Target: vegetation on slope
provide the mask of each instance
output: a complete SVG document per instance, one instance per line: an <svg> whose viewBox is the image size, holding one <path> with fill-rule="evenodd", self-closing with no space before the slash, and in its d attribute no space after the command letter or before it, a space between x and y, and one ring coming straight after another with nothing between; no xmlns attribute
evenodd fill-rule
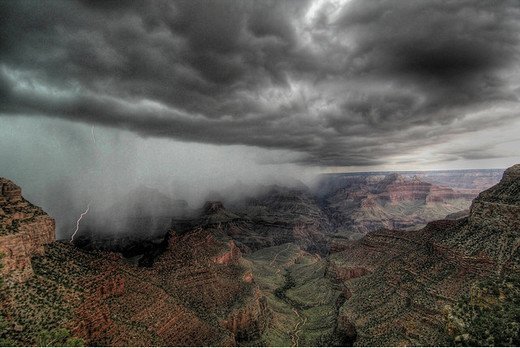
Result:
<svg viewBox="0 0 520 348"><path fill-rule="evenodd" d="M4 316L4 312L0 311L0 346L9 346L13 345L13 342L5 337L9 324ZM0 276L0 303L2 303L6 300L4 298L5 294L4 289L4 283L3 278L4 277ZM2 260L3 254L0 253L0 269L3 268Z"/></svg>
<svg viewBox="0 0 520 348"><path fill-rule="evenodd" d="M22 346L26 345L47 346L84 346L84 341L72 336L69 331L61 326L67 312L66 307L55 289L49 287L49 282L42 281L37 273L34 278L25 283L6 284L0 276L0 303L6 303L8 295L16 300L16 308L10 311L10 318L6 318L0 311L0 346ZM63 289L64 284L53 284ZM0 254L0 268L2 263Z"/></svg>
<svg viewBox="0 0 520 348"><path fill-rule="evenodd" d="M451 344L459 346L520 346L520 278L516 277L496 282L489 281L476 284L471 288L469 294L463 297L452 307L447 307L447 331L451 339Z"/></svg>
<svg viewBox="0 0 520 348"><path fill-rule="evenodd" d="M335 283L325 275L326 262L317 255L302 251L298 246L292 243L282 245L261 249L248 256L256 281L267 300L272 316L269 326L258 342L249 342L253 345L282 346L327 346L342 345L336 329L338 299L343 299L341 285Z"/></svg>

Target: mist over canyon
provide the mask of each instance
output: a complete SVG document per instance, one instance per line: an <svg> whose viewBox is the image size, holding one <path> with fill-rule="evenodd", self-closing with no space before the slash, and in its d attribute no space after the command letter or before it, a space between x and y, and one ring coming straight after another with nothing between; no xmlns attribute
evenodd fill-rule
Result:
<svg viewBox="0 0 520 348"><path fill-rule="evenodd" d="M239 199L227 207L221 201L207 201L202 208L178 217L169 217L162 226L156 222L174 206L186 210L157 191L144 190L133 192L143 201L158 203L156 213L141 209L128 199L119 205L136 214L118 231L111 230L115 225L89 223L70 241L55 241L54 219L25 199L19 186L4 177L0 181L0 249L2 260L2 342L12 345L38 344L139 345L297 346L320 345L331 346L360 345L475 345L516 344L520 338L515 328L519 290L518 245L520 164L503 171L499 170L475 170L439 172L330 174L321 179L317 197L305 186L292 187L274 186L246 199ZM451 182L456 189L421 181L421 177L434 181ZM501 176L500 182L475 196L477 188L496 181ZM437 214L446 214L451 208L454 212L439 221L426 222ZM472 204L468 210L458 211L461 200ZM113 209L108 216L118 217ZM101 232L92 227L106 228Z"/></svg>

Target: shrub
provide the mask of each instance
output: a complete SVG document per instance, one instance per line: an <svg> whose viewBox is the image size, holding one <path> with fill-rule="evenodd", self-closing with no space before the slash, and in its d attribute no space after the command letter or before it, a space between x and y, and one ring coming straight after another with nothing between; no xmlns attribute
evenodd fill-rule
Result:
<svg viewBox="0 0 520 348"><path fill-rule="evenodd" d="M460 299L454 306L446 308L447 322L447 331L453 345L464 346L520 346L520 282L518 278L510 278L505 280L475 284L470 290L469 294Z"/></svg>
<svg viewBox="0 0 520 348"><path fill-rule="evenodd" d="M45 330L40 332L38 335L36 342L37 345L42 347L55 346L84 346L84 341L80 339L75 337L71 337L70 332L66 329L61 328L49 331Z"/></svg>

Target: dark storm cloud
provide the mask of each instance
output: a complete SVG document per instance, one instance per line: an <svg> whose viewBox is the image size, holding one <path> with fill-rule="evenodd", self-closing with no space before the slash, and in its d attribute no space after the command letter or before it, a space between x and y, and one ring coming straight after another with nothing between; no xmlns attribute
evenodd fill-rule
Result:
<svg viewBox="0 0 520 348"><path fill-rule="evenodd" d="M243 144L272 149L285 149L298 152L295 161L316 165L372 165L385 163L385 158L447 140L452 136L512 121L518 100L518 51L520 9L517 2L457 1L351 1L343 4L296 1L184 1L180 2L58 1L43 2L0 2L2 16L0 49L0 112L7 115L43 115L132 130L143 136L171 137L176 139L214 144ZM480 117L466 117L489 108L490 114ZM479 157L478 150L468 149L468 158ZM492 113L496 107L507 108L510 112Z"/></svg>
<svg viewBox="0 0 520 348"><path fill-rule="evenodd" d="M428 111L452 105L465 105L477 100L517 99L517 95L508 92L506 87L508 82L500 73L508 70L518 59L518 25L519 13L518 2L508 1L494 3L483 1L468 1L448 2L442 1L408 2L383 1L373 2L353 2L344 8L344 14L336 23L343 32L355 32L356 47L353 61L359 61L359 71L374 75L398 80L402 85L407 84L428 92L430 97L425 106Z"/></svg>

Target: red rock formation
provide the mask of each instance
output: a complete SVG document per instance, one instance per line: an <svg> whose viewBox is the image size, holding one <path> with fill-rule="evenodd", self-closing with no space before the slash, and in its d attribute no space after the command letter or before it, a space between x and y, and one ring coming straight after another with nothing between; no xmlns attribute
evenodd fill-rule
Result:
<svg viewBox="0 0 520 348"><path fill-rule="evenodd" d="M252 272L250 271L249 271L245 273L242 278L244 282L248 283L252 283L254 281L254 277Z"/></svg>
<svg viewBox="0 0 520 348"><path fill-rule="evenodd" d="M379 198L383 200L387 200L391 203L396 203L407 200L412 201L425 201L432 185L429 183L420 181L416 178L409 180L398 174L393 174L385 178L378 188Z"/></svg>
<svg viewBox="0 0 520 348"><path fill-rule="evenodd" d="M253 339L261 334L267 325L268 309L266 299L261 294L259 290L256 290L253 298L246 304L234 310L228 315L227 319L222 322L222 325L232 332L239 340L246 340Z"/></svg>
<svg viewBox="0 0 520 348"><path fill-rule="evenodd" d="M426 202L441 202L452 199L472 199L476 197L479 192L465 190L467 191L456 190L456 191L447 187L432 185L428 194L426 198Z"/></svg>
<svg viewBox="0 0 520 348"><path fill-rule="evenodd" d="M44 245L55 240L55 221L39 208L26 201L21 195L21 189L11 181L0 177L0 251L3 255L2 261L3 267L0 271L1 275L8 276L12 279L18 281L26 281L33 273L31 265L31 257L35 255L41 255L44 251Z"/></svg>
<svg viewBox="0 0 520 348"><path fill-rule="evenodd" d="M348 239L340 238L334 238L330 243L330 253L337 253L342 251L348 248L351 243L352 242Z"/></svg>
<svg viewBox="0 0 520 348"><path fill-rule="evenodd" d="M342 281L346 281L366 275L371 271L366 268L357 266L348 267L350 266L341 266L335 263L331 263L327 269L327 273L335 279Z"/></svg>
<svg viewBox="0 0 520 348"><path fill-rule="evenodd" d="M229 247L229 251L227 251L224 253L214 258L214 262L217 264L223 264L228 265L234 263L236 263L241 256L241 254L240 249L236 247L235 243L232 241L230 241L227 243Z"/></svg>
<svg viewBox="0 0 520 348"><path fill-rule="evenodd" d="M382 178L367 177L365 182L343 188L331 193L326 200L326 210L337 230L344 235L354 237L375 231L381 228L394 229L418 229L425 226L427 222L444 217L449 214L468 208L472 199L476 196L476 192L462 191L456 191L450 188L436 185L423 181L416 177L411 178L395 173Z"/></svg>

